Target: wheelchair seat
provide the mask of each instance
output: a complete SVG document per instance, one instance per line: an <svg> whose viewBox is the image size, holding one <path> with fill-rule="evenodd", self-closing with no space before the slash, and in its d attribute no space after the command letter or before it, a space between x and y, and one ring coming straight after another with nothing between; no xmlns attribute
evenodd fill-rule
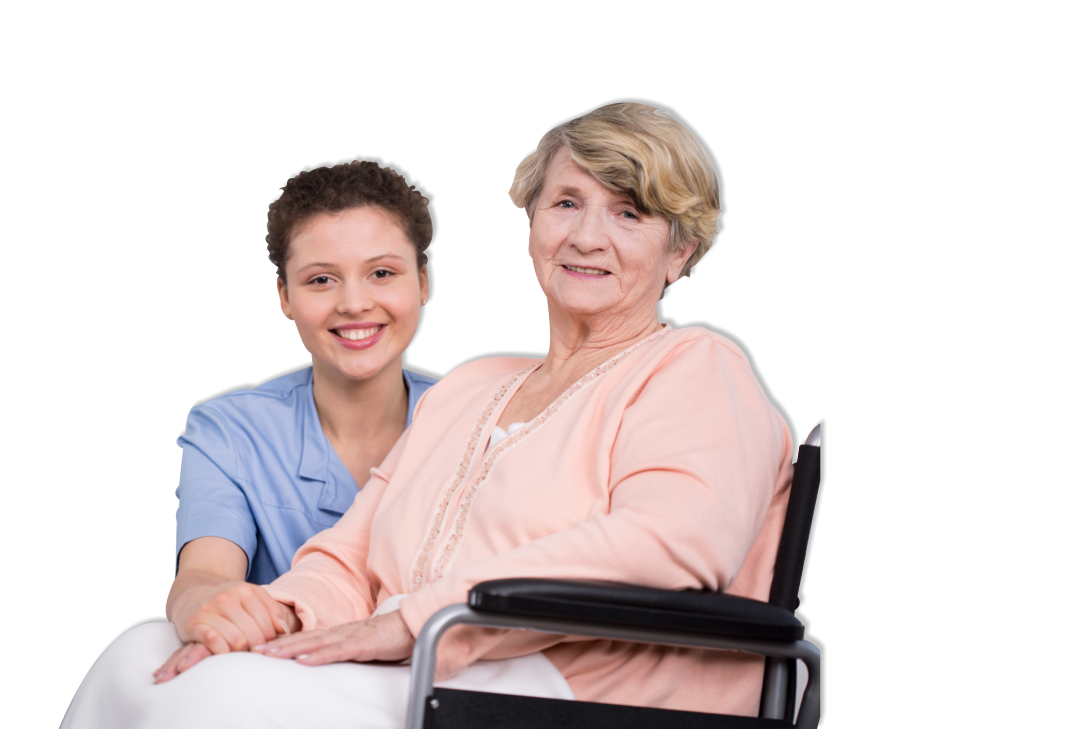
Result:
<svg viewBox="0 0 1065 733"><path fill-rule="evenodd" d="M606 582L539 579L503 579L484 582L471 589L467 603L443 607L425 625L415 645L407 727L494 727L817 728L820 712L820 651L804 638L805 628L794 615L820 480L820 424L799 450L768 602L704 590L672 591ZM603 638L625 641L750 652L767 656L759 717L749 717L433 688L437 643L446 630L456 624ZM800 658L810 676L795 716L796 661Z"/></svg>

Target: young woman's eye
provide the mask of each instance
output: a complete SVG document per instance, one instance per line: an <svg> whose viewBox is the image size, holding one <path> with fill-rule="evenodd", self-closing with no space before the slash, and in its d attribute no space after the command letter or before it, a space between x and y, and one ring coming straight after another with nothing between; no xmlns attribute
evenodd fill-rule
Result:
<svg viewBox="0 0 1065 733"><path fill-rule="evenodd" d="M310 284L317 285L324 285L329 283L330 279L329 276L321 275L314 278L310 281Z"/></svg>
<svg viewBox="0 0 1065 733"><path fill-rule="evenodd" d="M373 272L371 277L375 279L384 279L393 274L391 271L381 269Z"/></svg>

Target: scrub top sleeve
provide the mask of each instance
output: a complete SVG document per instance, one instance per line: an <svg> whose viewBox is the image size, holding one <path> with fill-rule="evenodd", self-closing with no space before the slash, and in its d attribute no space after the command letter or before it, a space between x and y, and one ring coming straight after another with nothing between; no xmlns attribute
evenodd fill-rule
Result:
<svg viewBox="0 0 1065 733"><path fill-rule="evenodd" d="M185 434L177 440L183 451L178 497L176 559L186 543L202 537L212 536L230 540L239 546L248 558L248 573L257 548L257 527L246 496L238 481L239 462L237 447L222 415L201 404L189 413Z"/></svg>

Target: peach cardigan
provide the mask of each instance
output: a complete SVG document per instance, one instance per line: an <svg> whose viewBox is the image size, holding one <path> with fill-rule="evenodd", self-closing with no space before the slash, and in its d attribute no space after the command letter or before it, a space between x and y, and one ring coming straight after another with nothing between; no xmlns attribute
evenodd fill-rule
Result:
<svg viewBox="0 0 1065 733"><path fill-rule="evenodd" d="M434 611L465 600L468 590L479 581L510 576L611 580L671 589L706 587L766 601L791 481L792 444L785 422L767 399L742 352L728 340L703 328L664 328L585 375L537 417L487 451L490 434L509 399L540 361L522 358L484 358L458 368L424 394L413 422L337 525L313 537L294 557L292 570L267 587L274 597L294 607L306 629L322 628L366 618L387 598L401 593L400 614L415 636ZM763 673L760 656L460 627L449 631L439 649L438 677L449 677L477 658L504 658L542 650L566 678L578 700L756 715Z"/></svg>

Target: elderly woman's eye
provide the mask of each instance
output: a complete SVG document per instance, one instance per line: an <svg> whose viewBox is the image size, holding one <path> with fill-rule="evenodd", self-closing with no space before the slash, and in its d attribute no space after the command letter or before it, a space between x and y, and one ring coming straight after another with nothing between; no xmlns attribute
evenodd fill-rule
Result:
<svg viewBox="0 0 1065 733"><path fill-rule="evenodd" d="M574 203L569 200L564 200L560 202L557 205L563 208L574 208Z"/></svg>
<svg viewBox="0 0 1065 733"><path fill-rule="evenodd" d="M632 220L639 220L639 216L638 213L632 210L625 210L622 215L626 218Z"/></svg>

